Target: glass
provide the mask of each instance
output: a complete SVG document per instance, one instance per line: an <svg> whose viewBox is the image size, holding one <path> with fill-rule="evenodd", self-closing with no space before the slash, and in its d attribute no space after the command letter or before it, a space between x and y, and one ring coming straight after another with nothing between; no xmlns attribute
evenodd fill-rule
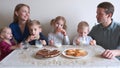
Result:
<svg viewBox="0 0 120 68"><path fill-rule="evenodd" d="M22 42L22 49L27 49L29 47L29 43L25 42Z"/></svg>
<svg viewBox="0 0 120 68"><path fill-rule="evenodd" d="M80 40L80 45L85 45L86 43L85 37L81 37Z"/></svg>
<svg viewBox="0 0 120 68"><path fill-rule="evenodd" d="M54 46L59 47L61 47L63 45L59 42L54 42Z"/></svg>
<svg viewBox="0 0 120 68"><path fill-rule="evenodd" d="M42 48L43 46L40 40L36 40L35 42L35 46L39 48Z"/></svg>

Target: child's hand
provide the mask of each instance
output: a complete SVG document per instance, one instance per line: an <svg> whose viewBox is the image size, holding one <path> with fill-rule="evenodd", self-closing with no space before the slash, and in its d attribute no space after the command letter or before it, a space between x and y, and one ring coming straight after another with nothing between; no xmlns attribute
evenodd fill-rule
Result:
<svg viewBox="0 0 120 68"><path fill-rule="evenodd" d="M54 45L54 41L52 40L49 41L50 45Z"/></svg>
<svg viewBox="0 0 120 68"><path fill-rule="evenodd" d="M20 43L16 46L18 46L18 48L23 48L23 47L22 43Z"/></svg>
<svg viewBox="0 0 120 68"><path fill-rule="evenodd" d="M80 43L79 37L76 41L76 45L79 45Z"/></svg>
<svg viewBox="0 0 120 68"><path fill-rule="evenodd" d="M46 45L46 41L44 40L40 40L42 44L42 45Z"/></svg>
<svg viewBox="0 0 120 68"><path fill-rule="evenodd" d="M26 42L29 42L35 39L35 36L31 35L27 38Z"/></svg>
<svg viewBox="0 0 120 68"><path fill-rule="evenodd" d="M90 43L90 45L96 45L96 41L95 40L91 40Z"/></svg>
<svg viewBox="0 0 120 68"><path fill-rule="evenodd" d="M19 46L21 45L13 45L15 46L11 46L10 49L13 50L21 47Z"/></svg>
<svg viewBox="0 0 120 68"><path fill-rule="evenodd" d="M61 29L61 33L65 36L66 36L66 31L63 29Z"/></svg>

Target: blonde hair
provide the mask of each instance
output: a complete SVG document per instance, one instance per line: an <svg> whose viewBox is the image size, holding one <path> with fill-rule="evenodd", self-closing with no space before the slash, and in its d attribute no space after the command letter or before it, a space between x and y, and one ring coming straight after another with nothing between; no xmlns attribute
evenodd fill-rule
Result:
<svg viewBox="0 0 120 68"><path fill-rule="evenodd" d="M37 20L33 20L29 22L28 27L30 27L34 25L38 25L39 28L41 28L41 25L39 21Z"/></svg>
<svg viewBox="0 0 120 68"><path fill-rule="evenodd" d="M11 28L9 27L2 27L0 30L0 38L3 38L4 33L6 32L5 29L10 29L11 31Z"/></svg>
<svg viewBox="0 0 120 68"><path fill-rule="evenodd" d="M56 18L51 20L50 25L53 26L56 22L60 20L64 21L63 29L67 30L65 29L67 29L66 20L63 16L57 16Z"/></svg>
<svg viewBox="0 0 120 68"><path fill-rule="evenodd" d="M78 25L78 28L82 28L87 27L89 28L89 24L85 21L81 21Z"/></svg>
<svg viewBox="0 0 120 68"><path fill-rule="evenodd" d="M17 12L24 6L26 6L29 10L30 12L30 7L28 5L24 4L20 4L16 5L16 6L14 10L14 17L13 18L14 22L18 22L18 16L16 14L16 10ZM28 23L30 19L28 19L27 21Z"/></svg>

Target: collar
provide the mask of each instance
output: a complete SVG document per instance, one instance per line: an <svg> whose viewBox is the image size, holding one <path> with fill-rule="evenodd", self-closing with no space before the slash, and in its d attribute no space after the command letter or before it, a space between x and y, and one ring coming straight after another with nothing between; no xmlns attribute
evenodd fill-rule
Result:
<svg viewBox="0 0 120 68"><path fill-rule="evenodd" d="M100 26L100 28L109 30L113 28L114 26L114 22L112 18L112 23L107 27L103 27L101 23Z"/></svg>

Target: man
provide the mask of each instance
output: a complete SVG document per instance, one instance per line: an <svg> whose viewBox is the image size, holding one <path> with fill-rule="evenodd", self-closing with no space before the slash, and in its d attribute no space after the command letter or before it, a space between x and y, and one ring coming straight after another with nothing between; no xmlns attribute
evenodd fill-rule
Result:
<svg viewBox="0 0 120 68"><path fill-rule="evenodd" d="M97 44L101 46L106 49L102 54L101 56L107 58L111 59L112 58L118 56L120 56L120 24L115 22L115 20L114 22L112 18L114 11L114 6L109 2L104 2L100 3L97 7L97 13L96 17L99 24L95 26L94 26L89 34L92 38L96 40Z"/></svg>

